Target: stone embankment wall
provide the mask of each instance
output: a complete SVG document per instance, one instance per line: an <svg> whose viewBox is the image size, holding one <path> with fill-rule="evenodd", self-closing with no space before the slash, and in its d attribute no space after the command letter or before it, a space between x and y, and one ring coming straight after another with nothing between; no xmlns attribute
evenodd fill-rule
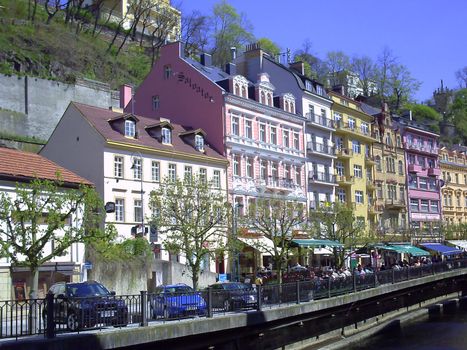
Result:
<svg viewBox="0 0 467 350"><path fill-rule="evenodd" d="M27 136L34 136L40 139L47 140L53 131L68 105L72 101L79 102L104 108L112 107L119 107L119 96L116 91L112 91L108 84L85 79L79 80L74 84L68 84L56 81L24 76L9 76L0 74L0 131Z"/></svg>

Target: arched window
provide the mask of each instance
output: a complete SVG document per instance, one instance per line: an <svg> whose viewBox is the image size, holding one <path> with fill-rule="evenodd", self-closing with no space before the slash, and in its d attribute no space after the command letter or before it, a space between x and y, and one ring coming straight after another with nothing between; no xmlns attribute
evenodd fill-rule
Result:
<svg viewBox="0 0 467 350"><path fill-rule="evenodd" d="M400 159L398 162L398 167L399 175L403 175L404 171L403 170L403 163Z"/></svg>
<svg viewBox="0 0 467 350"><path fill-rule="evenodd" d="M265 93L262 91L261 90L260 97L260 103L263 103L264 105L265 101Z"/></svg>
<svg viewBox="0 0 467 350"><path fill-rule="evenodd" d="M242 93L241 96L245 98L249 97L247 95L247 91L245 87L246 86L242 86L241 91L242 89Z"/></svg>
<svg viewBox="0 0 467 350"><path fill-rule="evenodd" d="M272 106L272 96L271 94L267 94L267 100L268 98L267 103L267 105Z"/></svg>
<svg viewBox="0 0 467 350"><path fill-rule="evenodd" d="M381 160L380 156L376 156L376 170L380 172L382 171Z"/></svg>
<svg viewBox="0 0 467 350"><path fill-rule="evenodd" d="M285 111L289 111L289 102L287 101L285 101Z"/></svg>
<svg viewBox="0 0 467 350"><path fill-rule="evenodd" d="M234 90L234 94L238 96L239 94L240 96L240 88L238 84L235 84Z"/></svg>
<svg viewBox="0 0 467 350"><path fill-rule="evenodd" d="M291 113L295 113L295 105L292 101L290 104L290 111Z"/></svg>

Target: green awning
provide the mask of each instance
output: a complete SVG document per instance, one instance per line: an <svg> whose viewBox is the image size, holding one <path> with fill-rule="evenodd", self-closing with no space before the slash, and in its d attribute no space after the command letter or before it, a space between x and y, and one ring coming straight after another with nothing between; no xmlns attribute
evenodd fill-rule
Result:
<svg viewBox="0 0 467 350"><path fill-rule="evenodd" d="M292 245L301 247L306 248L327 247L343 247L344 245L336 241L329 240L323 239L293 239L292 241Z"/></svg>
<svg viewBox="0 0 467 350"><path fill-rule="evenodd" d="M408 254L414 256L429 256L430 254L426 251L417 247L410 245L378 245L380 246L375 246L375 248L384 249L394 251L401 254L403 253Z"/></svg>

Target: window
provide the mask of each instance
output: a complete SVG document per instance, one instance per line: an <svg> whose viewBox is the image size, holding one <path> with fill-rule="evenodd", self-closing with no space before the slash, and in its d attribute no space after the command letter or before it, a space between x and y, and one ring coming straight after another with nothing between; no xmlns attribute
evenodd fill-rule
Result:
<svg viewBox="0 0 467 350"><path fill-rule="evenodd" d="M364 198L363 191L355 191L355 202L359 204L363 204L364 202Z"/></svg>
<svg viewBox="0 0 467 350"><path fill-rule="evenodd" d="M321 116L324 120L327 116L326 113L326 110L325 109L321 109Z"/></svg>
<svg viewBox="0 0 467 350"><path fill-rule="evenodd" d="M361 153L361 147L360 142L356 140L352 140L352 148L354 153L359 154Z"/></svg>
<svg viewBox="0 0 467 350"><path fill-rule="evenodd" d="M271 167L271 176L275 179L279 178L278 177L278 164L276 162L272 162Z"/></svg>
<svg viewBox="0 0 467 350"><path fill-rule="evenodd" d="M234 176L241 176L240 163L240 156L236 155L234 155L233 158L233 172Z"/></svg>
<svg viewBox="0 0 467 350"><path fill-rule="evenodd" d="M132 165L133 171L133 178L136 180L141 180L142 172L142 159L140 158L134 158L133 163L133 167Z"/></svg>
<svg viewBox="0 0 467 350"><path fill-rule="evenodd" d="M399 175L403 175L404 174L403 163L400 159L398 162L398 169Z"/></svg>
<svg viewBox="0 0 467 350"><path fill-rule="evenodd" d="M291 177L291 166L289 165L285 165L284 170L284 178L286 179L290 179Z"/></svg>
<svg viewBox="0 0 467 350"><path fill-rule="evenodd" d="M287 130L283 130L283 146L288 148L289 146L290 139L289 136L289 131Z"/></svg>
<svg viewBox="0 0 467 350"><path fill-rule="evenodd" d="M422 198L421 203L421 211L424 212L428 212L429 210L429 201L427 200L423 200Z"/></svg>
<svg viewBox="0 0 467 350"><path fill-rule="evenodd" d="M206 168L200 168L199 171L199 179L201 183L206 184L207 182L207 172Z"/></svg>
<svg viewBox="0 0 467 350"><path fill-rule="evenodd" d="M396 200L397 198L397 189L396 185L388 184L388 190L387 188L388 195L388 199L392 199Z"/></svg>
<svg viewBox="0 0 467 350"><path fill-rule="evenodd" d="M137 222L141 222L143 218L142 211L142 203L140 199L136 199L138 200L134 200L134 221Z"/></svg>
<svg viewBox="0 0 467 350"><path fill-rule="evenodd" d="M221 186L220 171L218 170L214 170L213 175L213 186L216 188L220 188Z"/></svg>
<svg viewBox="0 0 467 350"><path fill-rule="evenodd" d="M431 158L428 158L428 167L431 168L435 168L435 160Z"/></svg>
<svg viewBox="0 0 467 350"><path fill-rule="evenodd" d="M295 180L296 184L301 184L301 171L300 167L296 166L295 169Z"/></svg>
<svg viewBox="0 0 467 350"><path fill-rule="evenodd" d="M387 172L394 173L395 173L395 160L392 158L387 156L386 161Z"/></svg>
<svg viewBox="0 0 467 350"><path fill-rule="evenodd" d="M232 134L238 136L239 136L239 119L238 117L232 116Z"/></svg>
<svg viewBox="0 0 467 350"><path fill-rule="evenodd" d="M293 135L293 137L294 149L298 150L300 148L299 143L299 134L294 132Z"/></svg>
<svg viewBox="0 0 467 350"><path fill-rule="evenodd" d="M261 179L265 180L267 176L267 162L265 160L261 160L260 163L260 175Z"/></svg>
<svg viewBox="0 0 467 350"><path fill-rule="evenodd" d="M165 144L171 144L171 129L169 128L162 128L162 143Z"/></svg>
<svg viewBox="0 0 467 350"><path fill-rule="evenodd" d="M337 191L337 195L338 201L342 203L345 202L346 202L346 193L344 189L338 188Z"/></svg>
<svg viewBox="0 0 467 350"><path fill-rule="evenodd" d="M247 91L245 87L246 86L242 86L241 91L242 91L242 95L241 96L245 98L249 97L247 95Z"/></svg>
<svg viewBox="0 0 467 350"><path fill-rule="evenodd" d="M184 180L188 182L190 182L192 178L192 167L190 166L185 166L184 171Z"/></svg>
<svg viewBox="0 0 467 350"><path fill-rule="evenodd" d="M124 222L124 199L116 199L115 202L115 221L122 222Z"/></svg>
<svg viewBox="0 0 467 350"><path fill-rule="evenodd" d="M358 178L362 178L362 166L358 165L354 165L354 176Z"/></svg>
<svg viewBox="0 0 467 350"><path fill-rule="evenodd" d="M430 211L434 213L438 213L439 211L439 201L435 201L434 200L430 201Z"/></svg>
<svg viewBox="0 0 467 350"><path fill-rule="evenodd" d="M267 105L272 106L272 96L269 92L267 95Z"/></svg>
<svg viewBox="0 0 467 350"><path fill-rule="evenodd" d="M249 157L248 157L246 161L246 173L247 177L253 178L254 177L253 166L253 158Z"/></svg>
<svg viewBox="0 0 467 350"><path fill-rule="evenodd" d="M204 149L204 137L201 135L195 135L195 148L199 151L203 151Z"/></svg>
<svg viewBox="0 0 467 350"><path fill-rule="evenodd" d="M342 119L342 114L338 112L334 112L334 119L336 122L340 122Z"/></svg>
<svg viewBox="0 0 467 350"><path fill-rule="evenodd" d="M437 184L436 184L437 182L435 177L429 177L428 180L429 189L432 190L437 190Z"/></svg>
<svg viewBox="0 0 467 350"><path fill-rule="evenodd" d="M355 123L356 125L355 119L351 118L348 118L348 126L350 129L354 129L355 127Z"/></svg>
<svg viewBox="0 0 467 350"><path fill-rule="evenodd" d="M401 138L402 137L398 136L396 138L396 143L397 147L401 147Z"/></svg>
<svg viewBox="0 0 467 350"><path fill-rule="evenodd" d="M376 170L380 172L382 171L382 168L381 159L379 155L378 156L377 155L375 159L376 161Z"/></svg>
<svg viewBox="0 0 467 350"><path fill-rule="evenodd" d="M245 137L249 139L252 139L252 121L250 120L245 120Z"/></svg>
<svg viewBox="0 0 467 350"><path fill-rule="evenodd" d="M369 124L364 122L362 122L361 125L361 132L366 135L370 134L369 133Z"/></svg>
<svg viewBox="0 0 467 350"><path fill-rule="evenodd" d="M123 178L123 157L121 156L115 156L114 159L114 177L119 178Z"/></svg>
<svg viewBox="0 0 467 350"><path fill-rule="evenodd" d="M274 144L275 146L277 143L277 132L276 127L272 127L271 125L270 130L270 143Z"/></svg>
<svg viewBox="0 0 467 350"><path fill-rule="evenodd" d="M169 181L174 182L175 182L177 177L176 168L176 164L170 163L168 166L168 177Z"/></svg>
<svg viewBox="0 0 467 350"><path fill-rule="evenodd" d="M427 178L420 177L418 180L419 184L419 188L422 189L428 189Z"/></svg>
<svg viewBox="0 0 467 350"><path fill-rule="evenodd" d="M458 184L459 184L459 176L456 172L455 177L455 183Z"/></svg>
<svg viewBox="0 0 467 350"><path fill-rule="evenodd" d="M170 65L166 65L165 67L164 65L164 79L169 79L172 75L172 70Z"/></svg>
<svg viewBox="0 0 467 350"><path fill-rule="evenodd" d="M152 172L152 181L157 182L161 181L160 180L160 163L156 161L152 161L151 174Z"/></svg>
<svg viewBox="0 0 467 350"><path fill-rule="evenodd" d="M261 142L266 142L266 125L262 123L260 123L259 128L259 137Z"/></svg>
<svg viewBox="0 0 467 350"><path fill-rule="evenodd" d="M345 175L344 171L344 167L343 162L339 161L337 161L336 164L336 169L337 175L342 176L344 176Z"/></svg>
<svg viewBox="0 0 467 350"><path fill-rule="evenodd" d="M412 212L418 212L419 210L419 203L418 199L410 199L410 207Z"/></svg>
<svg viewBox="0 0 467 350"><path fill-rule="evenodd" d="M152 96L152 109L155 110L159 109L160 105L160 100L158 95L154 95L156 96Z"/></svg>
<svg viewBox="0 0 467 350"><path fill-rule="evenodd" d="M136 133L135 129L135 125L136 123L132 120L125 120L125 136L128 137L135 137L135 133Z"/></svg>
<svg viewBox="0 0 467 350"><path fill-rule="evenodd" d="M376 194L378 199L382 199L383 197L383 188L382 183L377 183L376 188Z"/></svg>
<svg viewBox="0 0 467 350"><path fill-rule="evenodd" d="M416 163L416 159L415 155L411 154L408 154L408 163L410 164L414 164Z"/></svg>
<svg viewBox="0 0 467 350"><path fill-rule="evenodd" d="M404 202L405 204L405 187L402 185L399 186L399 191L400 201Z"/></svg>
<svg viewBox="0 0 467 350"><path fill-rule="evenodd" d="M411 188L416 189L417 187L417 177L414 175L410 175L408 176L408 180L409 188Z"/></svg>

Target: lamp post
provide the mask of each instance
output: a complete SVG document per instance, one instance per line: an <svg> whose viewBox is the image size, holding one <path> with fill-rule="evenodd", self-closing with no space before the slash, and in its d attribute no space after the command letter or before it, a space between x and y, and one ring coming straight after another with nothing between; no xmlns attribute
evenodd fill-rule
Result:
<svg viewBox="0 0 467 350"><path fill-rule="evenodd" d="M236 240L238 236L237 227L237 210L242 208L243 204L240 203L236 203L232 205L232 236L234 240ZM237 282L239 282L240 267L239 254L237 247L235 247L234 252L234 257L232 267L232 279Z"/></svg>
<svg viewBox="0 0 467 350"><path fill-rule="evenodd" d="M131 169L136 170L137 166L136 164L136 160L139 159L140 161L140 183L141 203L141 221L142 235L144 236L145 231L144 222L144 211L143 190L143 158L141 153L139 152L135 152L137 153L132 154L131 158L132 160L132 164Z"/></svg>

